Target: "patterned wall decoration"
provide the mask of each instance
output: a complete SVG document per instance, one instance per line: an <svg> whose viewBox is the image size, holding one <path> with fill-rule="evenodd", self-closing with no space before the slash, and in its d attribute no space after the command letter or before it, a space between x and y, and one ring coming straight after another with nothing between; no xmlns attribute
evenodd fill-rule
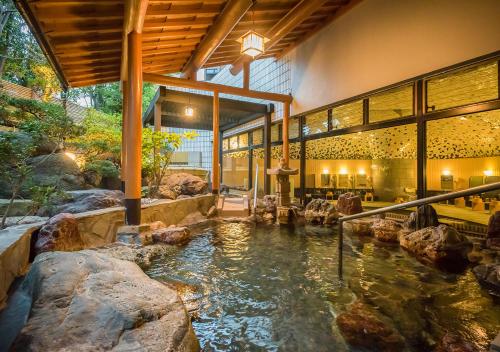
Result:
<svg viewBox="0 0 500 352"><path fill-rule="evenodd" d="M264 149L262 148L257 148L252 150L252 155L254 159L264 159Z"/></svg>
<svg viewBox="0 0 500 352"><path fill-rule="evenodd" d="M500 156L500 110L494 110L488 112L478 113L438 120L428 122L427 131L427 157L430 159L445 159L485 157Z"/></svg>
<svg viewBox="0 0 500 352"><path fill-rule="evenodd" d="M289 146L289 156L291 160L299 160L300 158L300 143L296 142L298 143L290 143ZM280 146L275 146L271 147L271 159L280 159L282 156L282 145L278 145Z"/></svg>
<svg viewBox="0 0 500 352"><path fill-rule="evenodd" d="M240 151L232 152L224 154L224 158L244 158L248 158L248 150L242 150L244 151Z"/></svg>
<svg viewBox="0 0 500 352"><path fill-rule="evenodd" d="M357 159L361 160L378 159L416 159L416 141L417 135L416 128L416 124L411 124L402 126L344 135L323 138L306 142L306 159L327 160L344 160Z"/></svg>

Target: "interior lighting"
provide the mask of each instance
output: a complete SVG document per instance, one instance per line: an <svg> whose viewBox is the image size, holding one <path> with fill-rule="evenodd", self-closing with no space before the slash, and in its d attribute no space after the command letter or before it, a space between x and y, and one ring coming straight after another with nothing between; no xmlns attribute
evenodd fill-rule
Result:
<svg viewBox="0 0 500 352"><path fill-rule="evenodd" d="M346 168L342 167L341 169L340 167L339 174L344 175L348 174L348 170Z"/></svg>
<svg viewBox="0 0 500 352"><path fill-rule="evenodd" d="M486 170L483 172L485 176L493 176L493 171L491 170Z"/></svg>
<svg viewBox="0 0 500 352"><path fill-rule="evenodd" d="M361 168L358 170L358 174L361 175L365 175L366 173L365 169L363 168Z"/></svg>
<svg viewBox="0 0 500 352"><path fill-rule="evenodd" d="M186 106L185 111L185 115L189 117L193 117L194 115L194 111L193 107L189 106Z"/></svg>
<svg viewBox="0 0 500 352"><path fill-rule="evenodd" d="M245 34L238 40L241 44L241 53L251 56L253 58L264 53L265 47L264 49L264 44L267 40L265 37L252 30L250 30Z"/></svg>
<svg viewBox="0 0 500 352"><path fill-rule="evenodd" d="M323 170L323 174L329 174L329 170L326 168L324 169Z"/></svg>
<svg viewBox="0 0 500 352"><path fill-rule="evenodd" d="M449 176L451 175L451 171L447 169L445 169L442 171L442 175L445 176Z"/></svg>

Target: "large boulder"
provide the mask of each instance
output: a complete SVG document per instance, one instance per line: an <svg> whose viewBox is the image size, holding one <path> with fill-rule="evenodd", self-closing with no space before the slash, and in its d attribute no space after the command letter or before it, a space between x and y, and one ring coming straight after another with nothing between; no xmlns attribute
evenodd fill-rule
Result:
<svg viewBox="0 0 500 352"><path fill-rule="evenodd" d="M489 248L496 249L500 250L500 211L498 211L490 217L488 225L486 246Z"/></svg>
<svg viewBox="0 0 500 352"><path fill-rule="evenodd" d="M48 205L39 209L38 214L40 216L51 216L62 212L74 214L89 211L118 206L122 206L124 196L123 192L115 190L91 189L92 190L69 191L62 197L54 200Z"/></svg>
<svg viewBox="0 0 500 352"><path fill-rule="evenodd" d="M446 225L440 225L436 227L428 227L421 230L400 235L400 245L407 250L425 262L429 262L448 270L462 270L468 262L468 254L472 249L472 244L465 235L461 234L454 228Z"/></svg>
<svg viewBox="0 0 500 352"><path fill-rule="evenodd" d="M495 296L500 297L500 263L493 264L489 264L479 265L473 268L473 272L477 279L480 284L489 290L491 294Z"/></svg>
<svg viewBox="0 0 500 352"><path fill-rule="evenodd" d="M204 180L197 176L191 174L185 173L177 173L170 175L163 180L162 184L166 185L169 189L173 191L179 195L190 195L205 194L208 189L208 183Z"/></svg>
<svg viewBox="0 0 500 352"><path fill-rule="evenodd" d="M33 201L26 199L15 199L10 207L8 216L23 216L28 215L32 211L33 207ZM9 199L0 199L0 215L4 215L9 207L11 200Z"/></svg>
<svg viewBox="0 0 500 352"><path fill-rule="evenodd" d="M85 189L87 186L84 178L81 173L80 169L76 162L64 153L56 153L51 155L40 155L30 159L29 163L33 168L31 180L31 185L42 186L56 186L61 189L66 190L74 190Z"/></svg>
<svg viewBox="0 0 500 352"><path fill-rule="evenodd" d="M408 219L404 222L403 227L409 230L417 230L417 219L420 226L420 228L424 228L433 226L434 227L439 225L438 215L434 208L428 204L418 207L418 211L410 213Z"/></svg>
<svg viewBox="0 0 500 352"><path fill-rule="evenodd" d="M375 238L383 242L399 242L399 233L402 228L400 224L392 220L386 219L377 219L373 222L372 229Z"/></svg>
<svg viewBox="0 0 500 352"><path fill-rule="evenodd" d="M169 186L165 185L161 185L158 190L158 197L162 199L167 199L174 200L177 198L178 194L172 190L171 190Z"/></svg>
<svg viewBox="0 0 500 352"><path fill-rule="evenodd" d="M460 336L454 333L446 333L442 338L440 342L434 351L435 352L479 352L479 350L475 348L472 344L466 341Z"/></svg>
<svg viewBox="0 0 500 352"><path fill-rule="evenodd" d="M355 195L351 192L349 192L339 196L337 203L337 210L341 213L345 215L350 215L359 213L363 212L361 197Z"/></svg>
<svg viewBox="0 0 500 352"><path fill-rule="evenodd" d="M84 243L80 235L78 228L78 223L72 214L65 213L61 213L49 219L47 223L40 228L35 245L35 253L40 253L50 251L74 251L84 248Z"/></svg>
<svg viewBox="0 0 500 352"><path fill-rule="evenodd" d="M22 284L21 289L31 302L26 307L30 309L28 321L17 337L11 349L21 351L160 351L199 351L199 345L195 336L185 309L176 291L148 277L135 263L116 259L94 251L86 250L78 252L51 252L37 256L28 274Z"/></svg>
<svg viewBox="0 0 500 352"><path fill-rule="evenodd" d="M161 243L173 245L176 244L182 244L187 242L190 238L190 230L186 227L181 227L172 226L165 228L160 228L152 232L153 241L156 243Z"/></svg>
<svg viewBox="0 0 500 352"><path fill-rule="evenodd" d="M339 217L337 210L334 205L329 202L325 200L319 199L315 199L308 203L305 209L304 215L306 222L317 224L332 224L336 222Z"/></svg>
<svg viewBox="0 0 500 352"><path fill-rule="evenodd" d="M404 350L404 339L394 328L384 322L370 309L363 303L358 301L351 305L350 309L346 312L339 314L336 320L337 325L342 335L349 344L354 347L368 349L372 351L397 352Z"/></svg>

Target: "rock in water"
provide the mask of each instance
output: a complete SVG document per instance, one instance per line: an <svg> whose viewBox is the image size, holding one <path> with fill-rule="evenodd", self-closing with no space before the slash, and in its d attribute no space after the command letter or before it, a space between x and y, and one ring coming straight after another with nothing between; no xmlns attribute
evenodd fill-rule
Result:
<svg viewBox="0 0 500 352"><path fill-rule="evenodd" d="M500 250L500 211L498 211L490 217L488 225L487 236L486 246L489 248L496 249Z"/></svg>
<svg viewBox="0 0 500 352"><path fill-rule="evenodd" d="M473 272L480 284L489 290L491 294L495 296L500 297L500 262L495 264L491 264L479 265L473 268Z"/></svg>
<svg viewBox="0 0 500 352"><path fill-rule="evenodd" d="M436 227L428 227L421 230L401 235L400 238L400 245L413 254L424 261L432 263L440 267L453 271L459 271L464 269L468 262L468 254L472 249L472 244L465 235L458 233L456 229L446 225L440 225Z"/></svg>
<svg viewBox="0 0 500 352"><path fill-rule="evenodd" d="M158 229L153 232L152 236L155 243L163 243L172 245L177 244L181 244L189 241L190 237L190 230L186 227L177 227L173 226L171 227Z"/></svg>
<svg viewBox="0 0 500 352"><path fill-rule="evenodd" d="M433 352L478 352L478 350L471 344L465 341L459 336L453 333L446 333L441 340L439 344Z"/></svg>
<svg viewBox="0 0 500 352"><path fill-rule="evenodd" d="M175 291L146 276L136 264L108 257L95 251L86 250L78 252L51 252L37 256L21 288L32 300L29 319L12 346L12 350L25 351L194 351L199 351L199 345L193 331L186 311L179 297Z"/></svg>
<svg viewBox="0 0 500 352"><path fill-rule="evenodd" d="M65 197L55 200L48 206L40 209L37 215L42 216L51 216L60 213L70 213L74 214L89 211L112 207L123 205L123 192L115 190L95 189L83 190L66 192Z"/></svg>
<svg viewBox="0 0 500 352"><path fill-rule="evenodd" d="M339 215L334 205L325 200L319 199L315 199L308 203L305 209L304 216L306 221L310 223L321 224L332 224L336 222L339 217Z"/></svg>
<svg viewBox="0 0 500 352"><path fill-rule="evenodd" d="M363 212L361 197L357 196L350 192L344 194L340 195L337 204L337 210L341 213L346 215L350 215L359 213Z"/></svg>
<svg viewBox="0 0 500 352"><path fill-rule="evenodd" d="M418 207L418 217L416 212L412 212L407 220L403 225L405 229L416 230L417 228L417 217L421 228L424 228L432 226L438 226L439 224L437 212L435 210L431 205L428 204Z"/></svg>
<svg viewBox="0 0 500 352"><path fill-rule="evenodd" d="M61 213L49 219L49 220L39 231L37 240L35 244L35 253L40 253L50 251L74 251L84 248L84 243L80 235L77 222L73 215L66 213Z"/></svg>
<svg viewBox="0 0 500 352"><path fill-rule="evenodd" d="M337 317L336 322L342 335L349 344L355 347L366 348L373 351L396 352L402 351L404 347L404 339L395 329L385 323L380 319L365 305L358 301L351 306L349 311L342 313Z"/></svg>
<svg viewBox="0 0 500 352"><path fill-rule="evenodd" d="M374 235L379 241L386 242L399 242L399 237L398 239L399 231L403 228L400 224L392 220L384 219L376 219L373 224L372 229Z"/></svg>
<svg viewBox="0 0 500 352"><path fill-rule="evenodd" d="M208 187L208 183L199 177L186 173L175 173L167 177L163 183L171 190L177 193L177 195L189 195L206 194Z"/></svg>

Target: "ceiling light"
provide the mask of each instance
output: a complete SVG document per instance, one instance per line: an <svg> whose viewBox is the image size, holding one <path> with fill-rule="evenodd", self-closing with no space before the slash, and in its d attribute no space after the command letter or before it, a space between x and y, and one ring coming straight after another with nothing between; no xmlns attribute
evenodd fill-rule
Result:
<svg viewBox="0 0 500 352"><path fill-rule="evenodd" d="M251 56L253 58L263 53L264 53L264 44L267 40L265 37L252 30L250 30L245 34L238 40L241 44L241 53Z"/></svg>
<svg viewBox="0 0 500 352"><path fill-rule="evenodd" d="M189 117L193 117L194 115L194 111L193 107L189 106L186 106L185 111L185 115Z"/></svg>

